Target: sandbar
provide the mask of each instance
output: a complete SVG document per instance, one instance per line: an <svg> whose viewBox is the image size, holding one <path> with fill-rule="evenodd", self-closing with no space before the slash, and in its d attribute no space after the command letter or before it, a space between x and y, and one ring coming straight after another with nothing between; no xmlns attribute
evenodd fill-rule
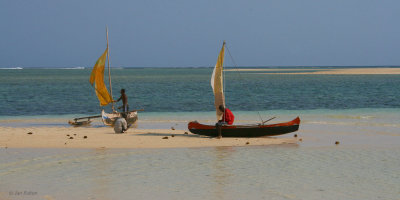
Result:
<svg viewBox="0 0 400 200"><path fill-rule="evenodd" d="M131 128L125 133L119 134L115 134L112 128L108 127L0 127L0 148L179 148L202 147L237 146L254 146L278 144L296 144L296 140L292 138L271 137L251 138L224 138L220 139L196 135L184 130L160 129L143 129Z"/></svg>
<svg viewBox="0 0 400 200"><path fill-rule="evenodd" d="M266 74L311 74L338 75L369 75L367 74L376 75L377 75L400 74L400 68L382 68L376 67L378 68L336 68L332 69L314 68L304 68L300 69L292 68L288 69L290 68L281 69L283 68L271 69L273 68L267 69L230 69L224 71L229 71L252 72L261 72L259 73ZM266 73L262 73L263 72L268 72Z"/></svg>

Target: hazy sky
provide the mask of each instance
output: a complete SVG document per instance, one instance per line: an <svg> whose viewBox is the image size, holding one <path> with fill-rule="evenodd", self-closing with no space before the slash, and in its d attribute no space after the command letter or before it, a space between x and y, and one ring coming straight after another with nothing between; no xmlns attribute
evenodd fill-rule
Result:
<svg viewBox="0 0 400 200"><path fill-rule="evenodd" d="M238 66L288 66L311 65L315 66L328 65L400 65L400 1L396 0L195 0L145 0L141 1L123 0L67 0L63 1L53 0L0 0L0 67L92 67L106 47L105 26L109 27L110 54L112 66L136 67L166 67L211 66L215 64L222 41L225 40ZM231 63L226 55L227 64Z"/></svg>

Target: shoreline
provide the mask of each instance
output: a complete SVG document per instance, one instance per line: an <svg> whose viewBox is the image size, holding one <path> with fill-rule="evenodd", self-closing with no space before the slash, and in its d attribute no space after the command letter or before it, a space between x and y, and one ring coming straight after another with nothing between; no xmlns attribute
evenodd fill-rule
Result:
<svg viewBox="0 0 400 200"><path fill-rule="evenodd" d="M108 127L101 127L97 128L89 127L0 127L1 136L0 141L0 148L126 148L131 149L160 148L185 148L235 146L258 146L284 144L297 144L297 140L293 138L267 137L255 138L226 138L218 139L196 135L184 130L158 129L129 129L126 133L120 134L115 134L112 128Z"/></svg>

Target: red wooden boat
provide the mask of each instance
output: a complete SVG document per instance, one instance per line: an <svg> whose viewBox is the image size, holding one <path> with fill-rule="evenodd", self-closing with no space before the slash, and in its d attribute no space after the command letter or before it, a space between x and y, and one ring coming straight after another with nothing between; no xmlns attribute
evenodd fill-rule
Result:
<svg viewBox="0 0 400 200"><path fill-rule="evenodd" d="M265 120L258 124L246 125L225 125L221 126L221 137L254 137L271 136L284 134L296 131L298 130L300 123L300 118L298 117L293 120L288 122L273 124L265 125ZM220 106L225 107L225 99L223 83L223 66L225 46L225 40L222 47L212 74L211 81L211 87L212 87L215 99L214 100L214 104L216 111L217 121L223 120L224 110L219 110ZM208 136L215 137L219 136L218 131L215 125L207 125L201 124L196 121L188 122L188 128L191 132L195 134Z"/></svg>
<svg viewBox="0 0 400 200"><path fill-rule="evenodd" d="M297 131L299 127L300 123L300 118L298 117L293 120L288 122L274 124L262 125L264 124L244 125L225 125L221 127L221 131L222 137L254 137L271 136L280 135L288 133ZM201 124L195 121L193 121L188 123L188 128L191 132L195 134L208 136L213 137L218 137L218 132L215 125L207 125Z"/></svg>

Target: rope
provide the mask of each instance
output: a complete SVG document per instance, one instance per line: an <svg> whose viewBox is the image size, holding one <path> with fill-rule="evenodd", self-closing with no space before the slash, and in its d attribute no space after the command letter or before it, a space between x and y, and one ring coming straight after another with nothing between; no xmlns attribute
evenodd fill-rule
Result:
<svg viewBox="0 0 400 200"><path fill-rule="evenodd" d="M226 44L226 48L230 57L230 58L232 61L234 65L234 70L236 70L238 72L239 76L240 79L243 80L244 80L244 79L241 74L242 73L238 70L238 66L233 58L227 45ZM261 124L264 124L264 122L258 110L257 112L259 117L261 121ZM259 88L256 84L255 86L258 91L259 89ZM254 102L254 99L251 100ZM252 94L251 97L253 97Z"/></svg>

